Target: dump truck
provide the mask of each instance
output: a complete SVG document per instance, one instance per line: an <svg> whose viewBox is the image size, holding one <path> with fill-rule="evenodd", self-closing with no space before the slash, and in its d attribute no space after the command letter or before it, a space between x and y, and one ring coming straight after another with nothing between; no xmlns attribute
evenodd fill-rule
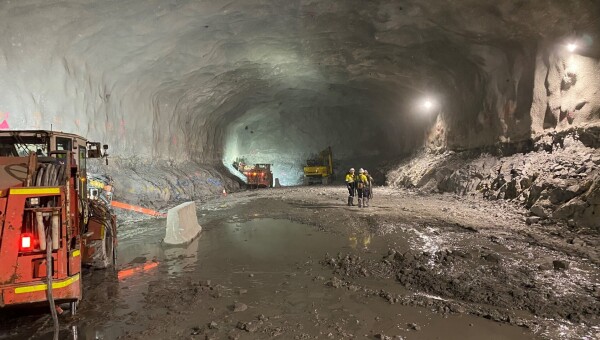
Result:
<svg viewBox="0 0 600 340"><path fill-rule="evenodd" d="M247 184L249 188L268 188L273 187L273 174L271 170L271 164L255 164L254 167L247 169L242 172L247 178Z"/></svg>
<svg viewBox="0 0 600 340"><path fill-rule="evenodd" d="M73 315L82 296L82 266L105 268L116 265L116 216L102 200L88 197L87 158L105 158L108 146L95 142L90 142L78 135L47 130L33 131L28 130L14 131L0 131L0 307L44 303L70 303Z"/></svg>
<svg viewBox="0 0 600 340"><path fill-rule="evenodd" d="M318 153L317 155L306 161L306 166L304 166L304 185L319 184L327 184L332 183L334 174L333 169L333 157L331 147L329 147L324 150Z"/></svg>

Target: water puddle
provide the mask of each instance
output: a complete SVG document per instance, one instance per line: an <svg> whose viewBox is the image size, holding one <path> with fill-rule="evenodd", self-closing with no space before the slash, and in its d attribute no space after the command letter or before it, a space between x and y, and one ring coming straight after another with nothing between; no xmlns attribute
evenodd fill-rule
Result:
<svg viewBox="0 0 600 340"><path fill-rule="evenodd" d="M374 250L383 252L388 246L385 238L366 234L353 234L347 237L319 231L313 227L285 220L256 219L248 221L234 220L229 222L205 224L201 236L186 247L166 248L161 245L161 219L154 222L145 221L135 228L145 228L147 232L136 230L128 231L119 244L119 271L93 272L84 277L85 287L84 300L76 317L62 321L65 325L63 339L111 339L127 334L136 335L154 322L151 318L170 309L169 305L153 305L148 296L154 286L168 282L186 289L188 281L209 280L226 288L230 294L211 301L212 307L221 314L208 315L196 311L194 320L181 319L178 329L188 329L194 325L210 322L217 315L228 315L216 322L228 325L229 314L236 318L253 317L259 314L268 316L274 322L280 322L285 332L277 337L281 339L300 337L338 338L345 337L373 337L379 333L413 339L533 339L532 335L520 328L501 324L468 315L443 316L422 308L392 305L380 298L366 295L359 290L331 287L326 284L333 276L330 269L318 263L328 254L355 252L361 254ZM356 284L399 293L405 292L400 285L391 280L361 278ZM19 338L50 338L48 323L39 337L25 327L17 329ZM229 304L240 299L250 308L246 312L232 313L226 309ZM247 334L251 338L266 338L265 333ZM144 323L133 322L136 315L144 315ZM419 331L411 329L410 323L418 325ZM2 335L3 325L0 329L0 339L11 338ZM196 308L190 299L189 309Z"/></svg>

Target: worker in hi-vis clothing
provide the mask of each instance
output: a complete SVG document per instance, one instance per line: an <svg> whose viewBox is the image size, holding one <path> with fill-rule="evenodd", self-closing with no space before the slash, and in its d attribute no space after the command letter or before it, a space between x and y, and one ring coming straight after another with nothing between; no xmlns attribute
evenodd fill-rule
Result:
<svg viewBox="0 0 600 340"><path fill-rule="evenodd" d="M348 206L354 206L354 205L353 201L356 189L355 173L355 169L353 168L352 167L346 175L345 179L347 186L349 194L348 199Z"/></svg>
<svg viewBox="0 0 600 340"><path fill-rule="evenodd" d="M363 206L364 207L368 207L369 205L369 201L372 197L372 189L373 179L369 174L367 170L365 168L364 173L365 178L366 176L366 181L364 189Z"/></svg>
<svg viewBox="0 0 600 340"><path fill-rule="evenodd" d="M358 208L363 207L363 200L365 192L365 187L367 183L367 178L364 173L364 172L363 168L359 169L359 174L357 180L358 203Z"/></svg>

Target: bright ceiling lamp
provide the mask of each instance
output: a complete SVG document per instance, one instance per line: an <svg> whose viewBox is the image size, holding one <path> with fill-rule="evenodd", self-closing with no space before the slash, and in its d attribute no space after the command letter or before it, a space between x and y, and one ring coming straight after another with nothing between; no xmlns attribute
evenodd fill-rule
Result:
<svg viewBox="0 0 600 340"><path fill-rule="evenodd" d="M434 101L428 98L427 98L423 100L421 105L423 109L428 111L434 108L435 104Z"/></svg>

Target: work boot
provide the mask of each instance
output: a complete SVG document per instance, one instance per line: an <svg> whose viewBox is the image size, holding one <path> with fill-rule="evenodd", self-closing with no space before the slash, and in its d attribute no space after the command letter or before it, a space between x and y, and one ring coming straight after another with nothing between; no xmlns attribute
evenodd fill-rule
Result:
<svg viewBox="0 0 600 340"><path fill-rule="evenodd" d="M370 206L369 205L368 206L369 200L368 198L364 198L364 202L363 206L366 207Z"/></svg>
<svg viewBox="0 0 600 340"><path fill-rule="evenodd" d="M352 198L353 197L349 196L347 201L347 205L350 206L352 205Z"/></svg>
<svg viewBox="0 0 600 340"><path fill-rule="evenodd" d="M362 199L359 198L358 201L358 207L361 208L362 206Z"/></svg>
<svg viewBox="0 0 600 340"><path fill-rule="evenodd" d="M350 202L351 206L354 206L353 200L354 198L352 195L350 198Z"/></svg>

